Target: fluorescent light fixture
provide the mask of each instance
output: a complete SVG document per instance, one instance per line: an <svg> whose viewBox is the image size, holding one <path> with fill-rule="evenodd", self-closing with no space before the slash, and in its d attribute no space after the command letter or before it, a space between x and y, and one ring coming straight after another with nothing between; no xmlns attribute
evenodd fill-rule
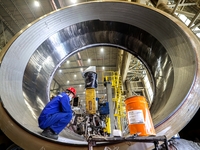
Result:
<svg viewBox="0 0 200 150"><path fill-rule="evenodd" d="M78 1L76 0L71 0L72 3L76 3Z"/></svg>
<svg viewBox="0 0 200 150"><path fill-rule="evenodd" d="M35 6L37 7L41 6L40 5L39 1L35 0L34 3Z"/></svg>

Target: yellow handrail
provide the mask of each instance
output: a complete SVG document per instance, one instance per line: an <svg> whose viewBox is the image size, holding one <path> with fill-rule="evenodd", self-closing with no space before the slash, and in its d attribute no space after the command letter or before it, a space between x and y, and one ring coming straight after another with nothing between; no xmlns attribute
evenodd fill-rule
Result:
<svg viewBox="0 0 200 150"><path fill-rule="evenodd" d="M122 88L121 77L118 72L110 71L105 71L107 72L103 72L103 79L105 79L108 83L108 81L111 82L112 87L114 88L114 92L115 94L113 99L112 99L115 103L115 105L116 107L114 116L117 117L117 128L120 130L122 130L121 119L127 115L124 114L125 110L125 105L123 100L122 99Z"/></svg>

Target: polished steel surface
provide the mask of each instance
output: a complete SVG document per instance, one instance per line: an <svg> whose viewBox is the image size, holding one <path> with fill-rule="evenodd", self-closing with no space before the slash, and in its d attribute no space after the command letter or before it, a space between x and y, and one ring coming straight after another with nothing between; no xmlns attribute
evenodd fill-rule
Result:
<svg viewBox="0 0 200 150"><path fill-rule="evenodd" d="M67 58L76 52L85 48L97 45L110 45L123 48L135 55L145 63L153 77L155 82L155 92L154 101L151 108L152 118L158 135L166 134L168 138L171 137L183 128L195 113L199 107L199 69L198 61L200 56L198 48L200 43L190 30L178 20L165 13L158 10L135 4L119 2L102 2L98 3L89 3L59 10L43 18L28 28L18 37L11 43L2 61L0 71L0 81L2 88L0 88L0 94L4 107L12 117L16 121L24 128L36 135L40 130L37 126L37 117L43 106L47 103L49 87L53 74L58 66ZM72 143L67 138L65 141L59 141L57 142ZM6 130L5 126L1 124L4 130ZM74 142L81 143L79 139ZM68 136L64 134L61 138ZM177 117L179 120L177 125ZM41 137L36 139L39 141Z"/></svg>
<svg viewBox="0 0 200 150"><path fill-rule="evenodd" d="M49 80L53 75L54 70L59 66L60 62L64 61L66 56L71 55L69 54L80 49L87 46L95 46L99 44L102 45L102 44L110 45L123 48L127 50L131 53L135 55L140 59L145 62L151 73L153 72L153 76L155 81L156 87L156 91L154 98L156 101L152 107L153 112L158 112L163 106L167 101L169 97L172 90L173 83L174 77L174 73L173 69L172 62L164 47L152 36L146 32L136 27L121 23L106 21L101 21L98 20L94 21L90 21L76 24L63 29L59 31L53 35L40 45L31 57L28 63L24 74L23 81L23 91L26 98L26 102L32 107L32 112L34 112L37 117L44 105L48 99L46 94L49 89L45 86L49 84ZM194 74L193 68L191 66L191 74ZM72 84L78 84L80 81L76 81ZM189 84L186 90L189 89L191 84Z"/></svg>

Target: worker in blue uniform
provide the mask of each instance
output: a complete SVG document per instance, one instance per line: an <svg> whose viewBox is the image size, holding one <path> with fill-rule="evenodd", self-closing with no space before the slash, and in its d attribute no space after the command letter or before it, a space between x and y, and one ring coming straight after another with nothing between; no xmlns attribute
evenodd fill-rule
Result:
<svg viewBox="0 0 200 150"><path fill-rule="evenodd" d="M41 134L43 136L53 139L58 139L58 135L67 125L71 120L72 118L72 112L73 114L71 107L70 102L73 97L75 97L76 93L76 92L75 88L71 87L70 87L66 89L66 91L56 96L45 106L40 115L38 119L39 127L44 130L43 131Z"/></svg>

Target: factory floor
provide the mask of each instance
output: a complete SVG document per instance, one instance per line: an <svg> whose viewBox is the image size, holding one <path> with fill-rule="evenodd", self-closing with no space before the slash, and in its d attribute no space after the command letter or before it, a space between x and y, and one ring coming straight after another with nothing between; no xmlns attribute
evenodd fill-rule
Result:
<svg viewBox="0 0 200 150"><path fill-rule="evenodd" d="M200 148L200 123L198 120L200 117L200 109L199 109L196 114L192 119L179 133L180 138L170 139L170 143L169 148L171 150L177 150L175 149L181 150L185 150L185 148L188 150L199 150ZM0 150L12 150L14 147L16 150L17 145L15 145L0 129ZM134 149L139 146L141 150L141 148L142 148L140 143L139 143L134 146ZM19 146L17 150L22 150ZM132 148L131 146L128 150L132 150ZM162 148L162 150L163 150L166 148Z"/></svg>

